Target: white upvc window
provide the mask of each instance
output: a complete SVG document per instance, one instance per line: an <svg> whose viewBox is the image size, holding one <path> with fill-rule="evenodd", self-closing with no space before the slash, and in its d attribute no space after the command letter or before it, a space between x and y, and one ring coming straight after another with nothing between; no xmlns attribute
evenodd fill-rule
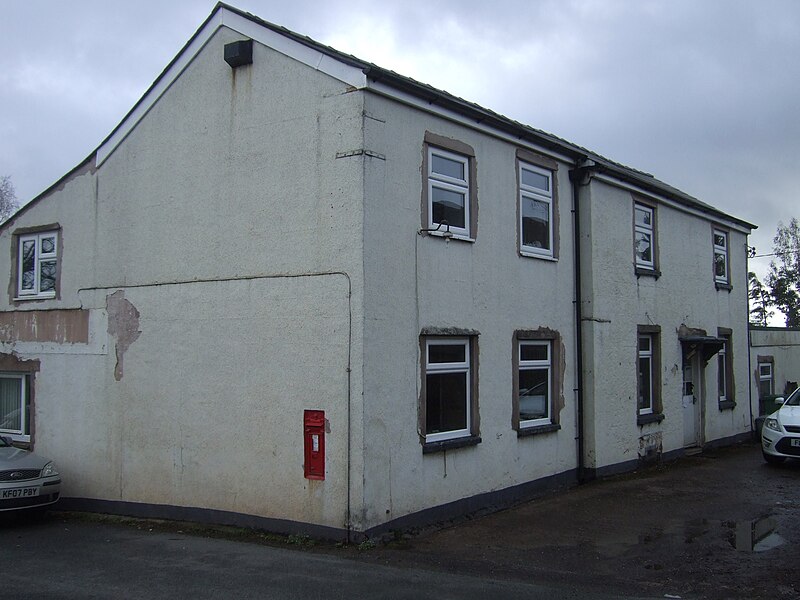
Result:
<svg viewBox="0 0 800 600"><path fill-rule="evenodd" d="M471 363L470 340L466 338L433 338L425 341L425 442L433 442L469 436L471 432Z"/></svg>
<svg viewBox="0 0 800 600"><path fill-rule="evenodd" d="M718 392L719 402L723 402L727 401L728 391L728 368L726 344L723 344L722 348L718 352Z"/></svg>
<svg viewBox="0 0 800 600"><path fill-rule="evenodd" d="M715 229L713 232L714 270L715 282L723 284L729 283L728 252L728 234L724 231Z"/></svg>
<svg viewBox="0 0 800 600"><path fill-rule="evenodd" d="M638 339L638 404L637 406L639 414L651 414L654 412L653 365L653 344L654 336L649 334L639 334Z"/></svg>
<svg viewBox="0 0 800 600"><path fill-rule="evenodd" d="M10 435L15 441L29 441L29 419L27 402L28 394L27 375L22 373L0 373L0 434Z"/></svg>
<svg viewBox="0 0 800 600"><path fill-rule="evenodd" d="M770 396L774 394L773 367L772 363L759 363L759 395L762 399L766 396Z"/></svg>
<svg viewBox="0 0 800 600"><path fill-rule="evenodd" d="M548 424L552 422L551 406L552 402L552 358L551 341L530 341L526 340L518 342L518 378L519 422L520 428Z"/></svg>
<svg viewBox="0 0 800 600"><path fill-rule="evenodd" d="M553 172L520 161L519 166L519 209L520 221L519 225L520 253L527 255L553 257Z"/></svg>
<svg viewBox="0 0 800 600"><path fill-rule="evenodd" d="M427 174L429 229L438 229L443 233L448 231L454 235L470 238L470 200L469 157L428 145L428 170Z"/></svg>
<svg viewBox="0 0 800 600"><path fill-rule="evenodd" d="M639 203L634 203L634 242L635 262L637 266L655 271L655 213L653 208Z"/></svg>
<svg viewBox="0 0 800 600"><path fill-rule="evenodd" d="M22 298L51 298L56 296L56 281L58 262L58 233L54 231L19 236L17 297Z"/></svg>

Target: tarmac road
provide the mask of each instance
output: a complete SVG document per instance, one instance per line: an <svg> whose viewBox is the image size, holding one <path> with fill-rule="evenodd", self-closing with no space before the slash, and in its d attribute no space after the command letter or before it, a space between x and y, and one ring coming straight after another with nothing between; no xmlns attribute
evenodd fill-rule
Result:
<svg viewBox="0 0 800 600"><path fill-rule="evenodd" d="M289 599L344 598L590 598L800 598L800 460L776 468L763 464L757 445L747 445L683 459L669 465L586 485L500 512L368 549L283 540L254 533L196 527L189 525L52 513L39 520L0 518L0 591L3 598L285 598Z"/></svg>

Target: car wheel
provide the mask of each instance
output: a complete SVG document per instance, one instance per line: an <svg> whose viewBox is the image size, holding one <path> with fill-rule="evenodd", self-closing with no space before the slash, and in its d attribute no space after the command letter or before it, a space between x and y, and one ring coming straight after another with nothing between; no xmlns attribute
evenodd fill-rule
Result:
<svg viewBox="0 0 800 600"><path fill-rule="evenodd" d="M762 449L762 454L765 461L770 464L780 464L785 461L785 457L776 456L765 453Z"/></svg>

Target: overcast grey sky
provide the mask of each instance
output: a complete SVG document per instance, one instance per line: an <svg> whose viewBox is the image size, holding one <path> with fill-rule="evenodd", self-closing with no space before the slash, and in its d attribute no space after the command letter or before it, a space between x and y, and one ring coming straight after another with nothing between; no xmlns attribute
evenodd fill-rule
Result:
<svg viewBox="0 0 800 600"><path fill-rule="evenodd" d="M800 2L793 0L528 0L524 1L446 0L406 1L326 0L234 0L230 4L342 50L437 87L651 174L733 215L759 225L750 242L762 254L770 252L777 223L800 215L796 178L800 170ZM192 0L70 0L0 0L0 175L10 175L22 204L33 198L90 154L116 125L212 11L215 2ZM754 260L751 265L763 276L769 258Z"/></svg>

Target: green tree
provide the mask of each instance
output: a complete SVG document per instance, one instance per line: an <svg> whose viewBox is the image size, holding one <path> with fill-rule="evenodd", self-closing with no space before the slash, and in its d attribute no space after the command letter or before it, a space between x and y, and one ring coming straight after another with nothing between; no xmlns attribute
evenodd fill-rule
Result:
<svg viewBox="0 0 800 600"><path fill-rule="evenodd" d="M0 176L0 222L5 221L13 212L17 210L18 206L16 199L14 187L9 176Z"/></svg>
<svg viewBox="0 0 800 600"><path fill-rule="evenodd" d="M777 232L773 241L775 258L770 264L770 270L765 281L770 289L773 305L785 315L787 327L800 327L800 227L797 218L792 218L788 226L784 226L782 222L779 222Z"/></svg>
<svg viewBox="0 0 800 600"><path fill-rule="evenodd" d="M774 315L774 311L768 309L772 306L772 300L770 292L760 281L754 272L749 272L748 277L750 308L750 323L754 325L764 326L768 326L768 320Z"/></svg>

